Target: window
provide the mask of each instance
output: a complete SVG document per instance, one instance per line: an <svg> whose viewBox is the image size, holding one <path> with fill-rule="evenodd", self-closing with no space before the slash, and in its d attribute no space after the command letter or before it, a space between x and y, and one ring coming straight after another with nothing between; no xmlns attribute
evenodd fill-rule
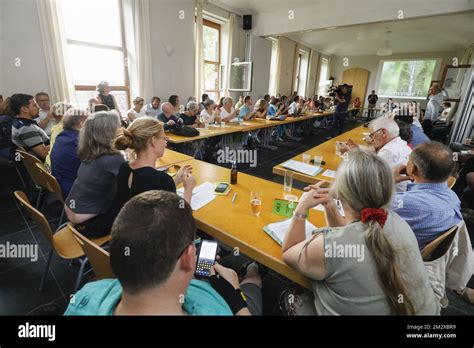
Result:
<svg viewBox="0 0 474 348"><path fill-rule="evenodd" d="M271 61L270 66L270 73L269 90L269 94L273 96L277 94L276 87L277 72L278 46L278 40L276 39L270 38L272 45Z"/></svg>
<svg viewBox="0 0 474 348"><path fill-rule="evenodd" d="M69 61L73 81L76 93L76 97L79 107L86 107L88 100L96 94L96 85L101 81L107 81L112 89L112 93L115 97L120 110L123 115L130 107L129 82L127 64L127 52L124 37L121 0L103 0L99 1L89 0L61 0ZM87 18L87 24L83 20Z"/></svg>
<svg viewBox="0 0 474 348"><path fill-rule="evenodd" d="M328 59L324 58L320 58L320 71L319 76L318 89L317 94L320 95L327 95L328 93Z"/></svg>
<svg viewBox="0 0 474 348"><path fill-rule="evenodd" d="M203 20L203 38L204 60L204 79L205 91L209 96L213 100L217 103L220 97L220 46L221 26L218 24L207 20Z"/></svg>
<svg viewBox="0 0 474 348"><path fill-rule="evenodd" d="M298 91L298 88L300 80L300 76L302 60L302 54L303 53L299 52L297 58L296 66L296 70L294 82L293 91Z"/></svg>
<svg viewBox="0 0 474 348"><path fill-rule="evenodd" d="M415 98L425 99L433 76L434 69L436 64L436 60L398 60L396 61L383 61L382 70L378 90L379 96L384 97L409 98Z"/></svg>
<svg viewBox="0 0 474 348"><path fill-rule="evenodd" d="M298 95L305 97L306 93L307 76L308 72L309 54L310 53L304 50L300 50L299 57L299 63L298 84L295 89L298 93Z"/></svg>

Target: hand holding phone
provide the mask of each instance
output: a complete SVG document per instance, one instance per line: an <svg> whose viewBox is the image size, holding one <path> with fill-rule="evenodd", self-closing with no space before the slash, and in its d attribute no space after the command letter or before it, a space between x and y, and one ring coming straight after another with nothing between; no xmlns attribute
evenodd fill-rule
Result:
<svg viewBox="0 0 474 348"><path fill-rule="evenodd" d="M217 242L208 240L204 240L201 244L197 261L195 275L199 278L206 278L210 276L210 272L211 268L214 264L216 259L217 247Z"/></svg>

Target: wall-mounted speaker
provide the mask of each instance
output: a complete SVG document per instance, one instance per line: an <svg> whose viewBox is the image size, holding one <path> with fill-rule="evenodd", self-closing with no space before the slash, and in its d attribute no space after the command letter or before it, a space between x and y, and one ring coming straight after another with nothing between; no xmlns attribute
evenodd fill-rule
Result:
<svg viewBox="0 0 474 348"><path fill-rule="evenodd" d="M246 30L251 30L252 28L252 15L244 15L243 18L243 29Z"/></svg>

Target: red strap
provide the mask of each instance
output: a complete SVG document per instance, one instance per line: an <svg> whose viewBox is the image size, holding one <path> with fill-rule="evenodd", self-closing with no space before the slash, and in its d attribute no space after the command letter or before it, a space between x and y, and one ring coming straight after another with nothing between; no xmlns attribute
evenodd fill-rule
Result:
<svg viewBox="0 0 474 348"><path fill-rule="evenodd" d="M361 211L361 219L362 223L365 223L369 221L375 221L379 223L379 225L383 228L385 223L387 219L387 213L384 209L378 208L366 208Z"/></svg>

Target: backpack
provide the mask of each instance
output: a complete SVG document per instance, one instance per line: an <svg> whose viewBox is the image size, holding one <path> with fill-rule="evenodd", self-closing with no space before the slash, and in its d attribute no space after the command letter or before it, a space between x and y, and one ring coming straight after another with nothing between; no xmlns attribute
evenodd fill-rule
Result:
<svg viewBox="0 0 474 348"><path fill-rule="evenodd" d="M199 134L200 134L198 130L194 128L180 124L176 124L170 128L170 132L173 134L182 136L187 137L192 137L199 136Z"/></svg>

